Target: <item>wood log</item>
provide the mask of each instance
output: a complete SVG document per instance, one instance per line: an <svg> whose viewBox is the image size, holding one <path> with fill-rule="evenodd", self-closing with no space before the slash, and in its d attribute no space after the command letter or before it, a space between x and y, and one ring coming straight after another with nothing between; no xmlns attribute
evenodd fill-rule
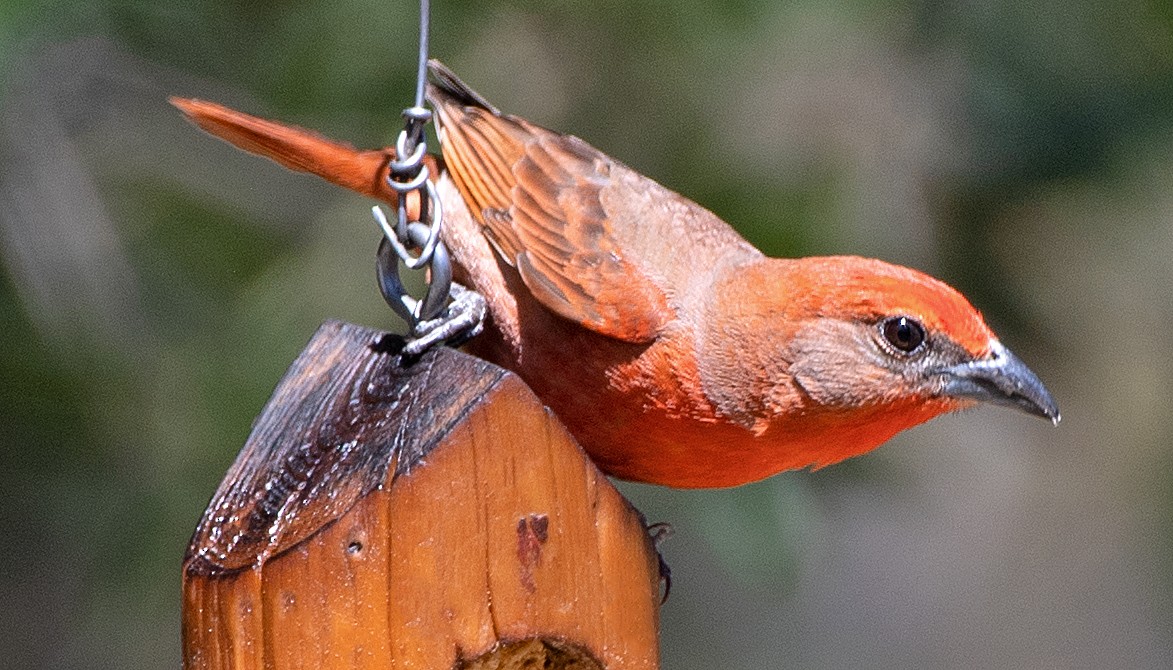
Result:
<svg viewBox="0 0 1173 670"><path fill-rule="evenodd" d="M436 349L409 365L400 360L398 337L336 322L324 324L280 383L206 511L189 545L183 571L183 659L186 670L332 668L568 668L645 669L658 667L659 572L657 558L641 518L585 456L562 427L517 377L488 363L448 349Z"/></svg>

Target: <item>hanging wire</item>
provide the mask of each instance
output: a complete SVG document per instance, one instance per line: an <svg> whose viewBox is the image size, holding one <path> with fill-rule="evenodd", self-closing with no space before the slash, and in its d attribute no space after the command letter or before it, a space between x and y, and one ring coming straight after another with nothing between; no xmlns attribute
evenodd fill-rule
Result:
<svg viewBox="0 0 1173 670"><path fill-rule="evenodd" d="M430 19L430 0L420 0L419 51L414 106L403 113L410 120L421 116L408 116L409 112L420 112L426 116L419 124L419 138L422 138L423 126L431 117L430 111L424 108L425 94L425 87L429 47Z"/></svg>
<svg viewBox="0 0 1173 670"><path fill-rule="evenodd" d="M430 0L420 0L419 55L414 105L403 110L405 125L397 138L395 158L390 161L387 182L398 196L394 223L390 222L378 206L371 210L383 233L378 252L376 269L379 287L388 305L409 324L413 339L421 336L421 326L443 315L452 287L452 272L450 258L439 237L443 222L443 209L424 160L427 150L425 129L433 114L424 105L427 67ZM399 267L400 261L410 269L426 268L430 271L425 296L418 300L412 297L402 284ZM408 200L411 193L418 194L419 216L412 221L408 212ZM413 254L411 249L419 249L418 254Z"/></svg>

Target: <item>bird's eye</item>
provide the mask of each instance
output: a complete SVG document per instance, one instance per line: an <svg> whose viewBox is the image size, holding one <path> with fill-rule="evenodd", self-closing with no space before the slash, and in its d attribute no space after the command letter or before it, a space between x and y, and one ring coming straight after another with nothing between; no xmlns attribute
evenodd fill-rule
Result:
<svg viewBox="0 0 1173 670"><path fill-rule="evenodd" d="M924 342L926 336L924 328L919 322L906 316L899 316L886 319L881 324L881 331L887 342L900 351L906 353L912 353L918 350Z"/></svg>

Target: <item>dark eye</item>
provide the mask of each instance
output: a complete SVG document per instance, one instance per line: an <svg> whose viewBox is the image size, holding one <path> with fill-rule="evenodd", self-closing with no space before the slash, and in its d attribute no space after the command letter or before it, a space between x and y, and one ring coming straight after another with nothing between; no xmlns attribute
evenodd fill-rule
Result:
<svg viewBox="0 0 1173 670"><path fill-rule="evenodd" d="M920 322L905 316L887 318L881 324L881 331L885 339L898 350L907 353L912 353L919 349L925 340L925 331Z"/></svg>

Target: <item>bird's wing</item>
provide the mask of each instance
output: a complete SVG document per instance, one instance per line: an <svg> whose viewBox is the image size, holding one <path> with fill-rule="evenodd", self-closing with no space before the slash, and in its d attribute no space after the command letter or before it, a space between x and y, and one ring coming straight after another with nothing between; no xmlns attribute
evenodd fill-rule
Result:
<svg viewBox="0 0 1173 670"><path fill-rule="evenodd" d="M433 61L432 72L438 82L429 88L429 99L437 111L444 160L474 214L505 261L517 268L526 286L541 303L558 314L602 334L630 342L651 341L674 316L666 288L625 253L609 203L615 199L603 191L614 186L611 173L614 162L579 139L545 130L518 118L503 115L441 65Z"/></svg>

